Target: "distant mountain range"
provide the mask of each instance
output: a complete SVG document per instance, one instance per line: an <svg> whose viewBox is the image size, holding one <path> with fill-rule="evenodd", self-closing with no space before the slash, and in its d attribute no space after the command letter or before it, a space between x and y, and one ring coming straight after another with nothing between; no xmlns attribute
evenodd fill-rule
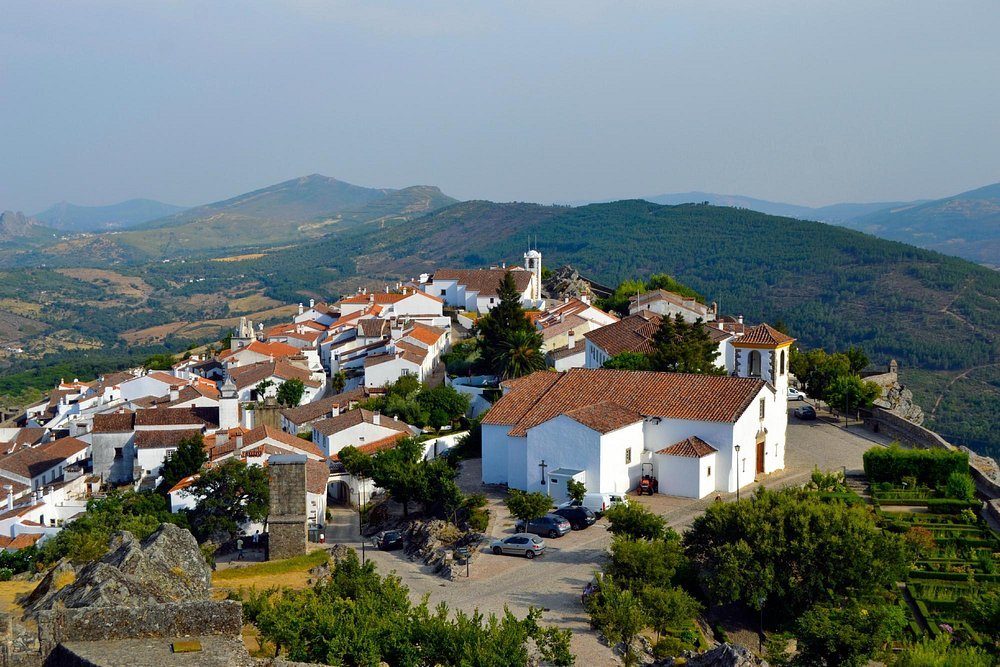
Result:
<svg viewBox="0 0 1000 667"><path fill-rule="evenodd" d="M658 195L644 199L661 204L708 203L714 205L748 209L775 215L837 224L878 236L961 257L995 268L1000 268L1000 183L940 199L905 202L845 203L815 208L751 198L746 196L696 192Z"/></svg>
<svg viewBox="0 0 1000 667"><path fill-rule="evenodd" d="M33 216L47 226L56 229L71 232L89 232L125 229L182 211L186 208L147 199L134 199L119 203L105 206L82 206L66 202L61 202Z"/></svg>
<svg viewBox="0 0 1000 667"><path fill-rule="evenodd" d="M53 229L45 227L40 221L33 217L29 217L20 212L4 211L0 213L0 243L9 247L24 247L33 246L52 241L58 237L58 233Z"/></svg>

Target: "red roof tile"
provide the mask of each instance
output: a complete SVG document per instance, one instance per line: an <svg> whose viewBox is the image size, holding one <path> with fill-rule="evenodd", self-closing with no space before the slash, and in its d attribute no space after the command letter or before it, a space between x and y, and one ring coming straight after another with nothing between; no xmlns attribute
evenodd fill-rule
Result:
<svg viewBox="0 0 1000 667"><path fill-rule="evenodd" d="M782 333L764 322L747 330L744 335L733 341L732 345L736 347L747 346L777 346L793 343L795 339Z"/></svg>
<svg viewBox="0 0 1000 667"><path fill-rule="evenodd" d="M566 412L566 416L601 433L607 433L643 420L643 416L637 412L608 401L603 401L595 404L588 405Z"/></svg>
<svg viewBox="0 0 1000 667"><path fill-rule="evenodd" d="M483 424L511 425L511 436L525 436L528 429L559 415L587 406L607 401L642 415L715 422L735 422L766 384L761 379L623 370L577 368L559 373L540 371L507 385L511 388L486 415Z"/></svg>
<svg viewBox="0 0 1000 667"><path fill-rule="evenodd" d="M697 436L692 436L656 452L658 454L694 458L700 458L717 452L718 450Z"/></svg>
<svg viewBox="0 0 1000 667"><path fill-rule="evenodd" d="M612 357L623 352L635 352L647 354L653 352L652 340L653 336L661 324L661 318L654 313L643 312L628 316L615 323L585 333L584 337Z"/></svg>
<svg viewBox="0 0 1000 667"><path fill-rule="evenodd" d="M433 280L454 280L465 286L467 292L476 291L480 297L497 296L497 291L508 270L504 269L440 269L434 273ZM532 274L528 271L518 270L511 270L517 290L522 293L527 289L530 283Z"/></svg>

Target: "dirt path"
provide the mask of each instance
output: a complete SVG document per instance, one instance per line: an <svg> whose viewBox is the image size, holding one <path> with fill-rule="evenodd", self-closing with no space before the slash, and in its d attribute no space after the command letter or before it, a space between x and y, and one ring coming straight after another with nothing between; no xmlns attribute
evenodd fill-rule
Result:
<svg viewBox="0 0 1000 667"><path fill-rule="evenodd" d="M930 413L930 418L934 417L939 406L944 397L956 382L967 377L972 372L977 370L996 366L1000 366L1000 363L988 363L966 369L950 381L942 391L937 396L933 407Z"/></svg>

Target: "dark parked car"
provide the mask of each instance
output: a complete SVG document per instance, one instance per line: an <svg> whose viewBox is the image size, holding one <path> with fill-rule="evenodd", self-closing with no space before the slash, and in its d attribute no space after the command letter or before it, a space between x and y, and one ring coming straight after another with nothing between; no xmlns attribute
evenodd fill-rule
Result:
<svg viewBox="0 0 1000 667"><path fill-rule="evenodd" d="M571 525L564 517L553 514L546 514L548 515L532 520L525 526L523 521L518 521L515 525L515 529L518 533L522 532L545 536L553 538L562 536L571 531Z"/></svg>
<svg viewBox="0 0 1000 667"><path fill-rule="evenodd" d="M372 542L375 547L381 550L391 550L402 549L404 545L404 540L402 531L397 530L381 531L372 538Z"/></svg>
<svg viewBox="0 0 1000 667"><path fill-rule="evenodd" d="M570 524L573 530L583 530L596 522L597 518L594 512L586 507L574 507L562 507L554 511L553 514L560 516L567 520Z"/></svg>
<svg viewBox="0 0 1000 667"><path fill-rule="evenodd" d="M794 415L798 418L802 420L815 420L817 416L814 407L807 405L794 410Z"/></svg>

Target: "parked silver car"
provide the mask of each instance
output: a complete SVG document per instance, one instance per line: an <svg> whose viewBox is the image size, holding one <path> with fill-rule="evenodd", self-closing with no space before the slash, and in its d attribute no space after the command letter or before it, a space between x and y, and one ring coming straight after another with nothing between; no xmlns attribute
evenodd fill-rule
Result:
<svg viewBox="0 0 1000 667"><path fill-rule="evenodd" d="M541 537L526 533L519 533L502 539L495 539L491 544L491 549L493 553L498 555L503 554L522 555L527 558L530 559L545 552L545 541Z"/></svg>

